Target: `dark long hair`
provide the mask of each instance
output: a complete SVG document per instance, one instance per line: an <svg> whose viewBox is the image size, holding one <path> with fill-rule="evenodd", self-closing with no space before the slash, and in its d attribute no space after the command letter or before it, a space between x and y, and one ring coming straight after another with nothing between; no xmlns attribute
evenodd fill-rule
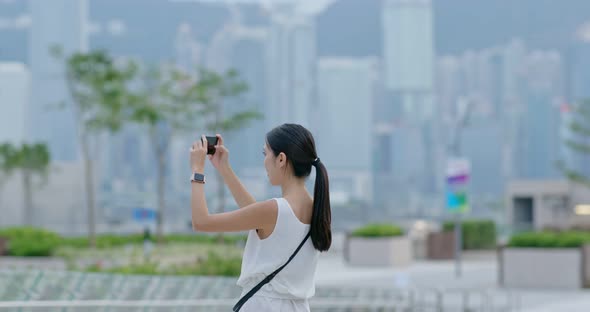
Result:
<svg viewBox="0 0 590 312"><path fill-rule="evenodd" d="M305 178L309 176L314 165L316 168L316 178L314 190L313 207L313 211L311 223L311 237L314 247L320 251L327 251L331 245L331 210L329 192L329 181L327 171L325 167L318 157L314 139L310 131L298 124L283 124L270 131L266 136L267 144L276 157L282 152L286 155L287 161L291 163L295 176Z"/></svg>

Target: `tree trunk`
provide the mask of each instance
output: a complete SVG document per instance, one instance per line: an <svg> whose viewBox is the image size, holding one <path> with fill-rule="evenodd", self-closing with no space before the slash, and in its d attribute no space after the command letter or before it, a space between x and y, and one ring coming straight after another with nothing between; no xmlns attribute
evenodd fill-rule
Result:
<svg viewBox="0 0 590 312"><path fill-rule="evenodd" d="M163 243L163 225L164 221L165 199L165 171L166 167L165 160L165 154L163 151L158 149L157 152L157 159L158 163L157 170L157 198L158 202L157 217L157 234L158 242Z"/></svg>
<svg viewBox="0 0 590 312"><path fill-rule="evenodd" d="M87 138L81 140L81 147L85 170L85 185L87 208L88 235L90 247L94 248L96 245L96 229L94 191L92 160L90 159L89 146L88 148Z"/></svg>
<svg viewBox="0 0 590 312"><path fill-rule="evenodd" d="M23 192L24 198L23 196L24 210L24 224L29 226L33 226L34 224L32 191L31 174L29 170L25 169L22 173L23 180Z"/></svg>

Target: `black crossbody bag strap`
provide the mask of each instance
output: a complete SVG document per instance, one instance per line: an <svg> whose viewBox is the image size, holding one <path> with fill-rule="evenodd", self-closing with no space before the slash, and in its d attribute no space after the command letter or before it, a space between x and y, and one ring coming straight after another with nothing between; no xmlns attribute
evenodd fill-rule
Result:
<svg viewBox="0 0 590 312"><path fill-rule="evenodd" d="M257 292L265 285L269 283L282 269L288 265L297 254L308 239L312 233L309 232L305 237L297 248L294 252L290 257L287 262L280 267L269 275L267 276L253 288L243 297L239 300L233 308L233 312L238 312L245 303Z"/></svg>

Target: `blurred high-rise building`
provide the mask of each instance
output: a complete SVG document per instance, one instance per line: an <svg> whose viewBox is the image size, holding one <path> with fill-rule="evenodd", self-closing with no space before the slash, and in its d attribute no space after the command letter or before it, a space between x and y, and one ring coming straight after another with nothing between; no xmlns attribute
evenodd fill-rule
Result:
<svg viewBox="0 0 590 312"><path fill-rule="evenodd" d="M501 48L504 61L503 68L503 80L502 88L503 92L504 108L505 112L512 112L518 109L522 106L522 102L520 99L520 93L525 87L525 80L523 76L523 72L522 67L525 62L527 52L527 48L521 40L514 39L505 46Z"/></svg>
<svg viewBox="0 0 590 312"><path fill-rule="evenodd" d="M461 143L462 155L470 160L471 170L469 186L469 193L475 196L483 195L499 197L504 193L504 177L502 173L503 159L502 149L504 137L501 123L497 120L484 115L480 115L472 117L468 125L461 132Z"/></svg>
<svg viewBox="0 0 590 312"><path fill-rule="evenodd" d="M526 90L526 78L523 66L525 62L527 51L525 44L521 40L515 39L506 45L499 48L502 61L502 69L501 78L502 83L499 87L502 93L501 96L502 103L500 116L504 133L503 148L503 174L506 179L515 179L519 177L518 159L523 152L521 149L522 115L525 110L524 90Z"/></svg>
<svg viewBox="0 0 590 312"><path fill-rule="evenodd" d="M563 102L563 67L559 53L551 51L534 51L527 55L527 60L523 68L525 68L527 85L523 97L526 102L521 118L522 122L522 135L520 143L521 149L516 166L520 169L520 178L539 179L556 178L560 176L556 163L560 160L561 143L560 132L560 107Z"/></svg>
<svg viewBox="0 0 590 312"><path fill-rule="evenodd" d="M392 148L391 154L394 176L397 185L408 187L422 194L437 192L437 165L441 160L437 151L444 142L438 135L439 120L436 116L438 108L434 104L434 45L432 4L430 0L387 0L383 2L382 13L384 75L386 92L385 106L389 106L390 115L379 119L385 119L382 128L397 129L389 134ZM396 192L403 192L399 187L394 191L383 189L375 192L392 194ZM412 166L408 166L402 159L411 160ZM382 132L382 141L388 135ZM375 183L383 187L385 183Z"/></svg>
<svg viewBox="0 0 590 312"><path fill-rule="evenodd" d="M177 67L189 72L193 71L194 72L201 61L202 56L201 47L194 37L194 35L190 24L186 23L181 23L178 27L174 44L175 46L175 59Z"/></svg>
<svg viewBox="0 0 590 312"><path fill-rule="evenodd" d="M433 113L433 102L434 54L433 17L431 0L386 0L382 12L383 40L383 56L385 64L385 75L386 87L396 95L401 112L405 120L420 121L430 118Z"/></svg>
<svg viewBox="0 0 590 312"><path fill-rule="evenodd" d="M213 45L208 50L208 64L218 71L236 70L240 80L247 84L247 90L238 97L228 98L223 101L222 115L226 118L244 111L254 111L260 113L262 119L250 120L243 128L223 134L229 150L240 152L240 157L232 157L232 165L239 174L258 172L263 169L261 153L265 138L264 137L269 128L278 125L278 121L274 120L271 112L273 108L269 101L270 91L269 86L269 66L268 62L269 48L269 29L261 27L249 27L241 24L239 17L234 16L233 20L224 26L214 37Z"/></svg>
<svg viewBox="0 0 590 312"><path fill-rule="evenodd" d="M27 140L26 126L27 110L29 109L30 89L30 73L28 69L24 64L18 63L0 63L0 142L10 142L14 144L20 144Z"/></svg>
<svg viewBox="0 0 590 312"><path fill-rule="evenodd" d="M436 70L436 97L439 108L439 117L443 119L450 120L456 113L456 102L459 97L463 95L464 88L461 82L462 73L459 59L454 56L443 56L437 59Z"/></svg>
<svg viewBox="0 0 590 312"><path fill-rule="evenodd" d="M238 7L229 6L230 18L213 36L207 48L206 64L209 69L219 72L236 71L238 79L247 85L246 91L236 97L225 98L221 103L221 115L225 119L245 111L254 111L262 114L262 119L254 119L250 120L240 128L227 132L222 132L226 145L234 156L231 157L231 166L244 182L251 186L250 191L257 198L265 197L268 192L264 174L262 150L264 143L264 136L271 124L265 122L269 115L269 96L268 81L269 77L268 54L268 43L269 29L264 27L245 26L242 20L242 12ZM234 206L234 201L229 198L230 193L226 192L226 203L230 208Z"/></svg>
<svg viewBox="0 0 590 312"><path fill-rule="evenodd" d="M145 180L136 178L140 176L147 178L155 178L155 169L149 170L156 167L154 151L150 141L150 137L145 135L147 127L131 126L127 126L119 133L112 135L106 135L102 138L104 143L100 154L105 158L100 162L101 168L100 173L103 183L103 189L106 191L117 191L116 188L117 183L123 183L127 189L133 189L146 190Z"/></svg>
<svg viewBox="0 0 590 312"><path fill-rule="evenodd" d="M472 160L472 173L470 190L475 195L490 195L497 196L503 191L506 180L513 179L541 179L556 178L560 176L556 164L563 156L563 146L560 131L563 127L561 115L564 91L564 68L561 56L555 51L528 51L520 40L513 40L506 45L488 48L477 51L467 51L458 56L439 57L437 63L437 98L443 112L441 116L445 125L444 133L449 139L454 135L451 129L460 107L469 107L469 115L460 138L462 154ZM482 140L486 142L485 147L481 145Z"/></svg>
<svg viewBox="0 0 590 312"><path fill-rule="evenodd" d="M558 178L560 174L557 168L557 163L562 157L562 147L560 107L564 100L563 66L561 56L556 51L528 51L516 40L503 48L502 60L504 64L504 81L502 89L502 109L501 120L504 130L504 171L506 179L539 179Z"/></svg>
<svg viewBox="0 0 590 312"><path fill-rule="evenodd" d="M242 155L233 159L231 164L241 171L253 170L263 170L263 161L261 151L265 141L265 135L270 128L279 124L274 124L269 113L273 105L269 101L267 85L269 81L268 65L266 62L268 54L268 30L263 28L238 27L235 32L233 47L230 53L229 61L232 68L238 72L239 76L248 86L247 90L241 97L230 99L223 109L226 114L235 114L247 110L255 111L261 114L263 119L252 120L238 132L230 133L227 138L231 148ZM264 122L268 118L268 122Z"/></svg>
<svg viewBox="0 0 590 312"><path fill-rule="evenodd" d="M569 127L573 121L584 123L587 119L574 108L590 98L590 58L590 40L588 35L580 34L579 39L573 42L565 52L565 91L566 95L565 100L566 108L563 114L563 133L565 138L572 141L584 144L590 144L589 138L573 132ZM570 168L590 178L590 155L568 148L564 148L564 160Z"/></svg>
<svg viewBox="0 0 590 312"><path fill-rule="evenodd" d="M307 127L313 128L313 121L312 111L315 107L316 91L316 62L317 55L315 22L313 16L298 13L293 6L286 5L277 7L270 11L271 20L270 27L268 60L269 72L269 81L267 88L270 93L270 102L267 120L271 126L287 122L297 123Z"/></svg>
<svg viewBox="0 0 590 312"><path fill-rule="evenodd" d="M502 192L504 177L502 172L503 158L503 143L504 139L500 119L496 118L497 106L494 101L500 91L498 77L502 72L503 59L497 48L490 48L480 51L467 51L458 56L442 56L437 59L437 101L440 105L439 111L443 126L440 134L447 144L446 158L453 157L453 153L458 153L471 161L472 171L469 188L470 194L477 195L485 194L498 196ZM460 121L465 111L468 111L465 122ZM484 146L480 145L482 141L489 142Z"/></svg>
<svg viewBox="0 0 590 312"><path fill-rule="evenodd" d="M52 49L59 48L65 57L77 52L86 51L88 46L87 34L88 5L86 0L59 0L53 1L31 0L29 4L32 21L29 38L30 42L29 48L30 66L32 78L32 90L30 115L28 129L32 140L47 142L53 159L59 161L76 161L78 157L77 135L74 112L71 108L71 100L65 79L65 68L64 63L52 54ZM58 107L65 103L63 110Z"/></svg>
<svg viewBox="0 0 590 312"><path fill-rule="evenodd" d="M372 200L372 170L374 138L373 133L373 108L376 97L377 67L378 63L374 58L360 59L334 58L325 58L319 60L318 73L319 109L316 113L321 117L321 122L318 126L316 138L318 145L318 152L322 159L329 166L331 183L331 193L343 195L334 197L346 200L361 200L367 202Z"/></svg>

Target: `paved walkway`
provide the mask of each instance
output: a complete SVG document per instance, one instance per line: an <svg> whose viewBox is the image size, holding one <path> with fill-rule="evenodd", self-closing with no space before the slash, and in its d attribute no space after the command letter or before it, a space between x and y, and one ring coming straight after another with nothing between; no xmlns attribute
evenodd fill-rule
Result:
<svg viewBox="0 0 590 312"><path fill-rule="evenodd" d="M518 299L521 311L528 312L579 312L590 312L590 290L581 290L573 291L530 289L507 290L497 287L497 269L495 253L488 253L466 254L463 263L463 274L461 278L455 278L454 261L418 261L409 267L396 269L388 268L352 267L345 263L340 255L334 253L322 255L319 262L317 276L317 286L339 286L343 287L366 286L373 286L389 288L409 288L428 289L432 288L469 290L476 291L480 289L493 292L506 292L513 293Z"/></svg>
<svg viewBox="0 0 590 312"><path fill-rule="evenodd" d="M452 290L468 290L476 293L480 291L493 294L498 293L498 298L502 299L500 295L515 294L522 311L527 312L558 312L562 311L573 312L590 312L590 290L580 290L572 291L529 289L509 290L497 288L497 272L496 257L493 252L481 253L466 253L462 268L463 274L461 278L455 278L454 261L417 261L411 266L403 268L352 267L345 263L340 252L336 249L328 253L321 255L317 272L317 281L319 297L329 298L333 295L340 296L348 294L360 300L375 297L374 293L361 291L347 292L347 288L362 288L371 289L380 288L392 290L392 293L401 292L411 289L418 289L419 295L428 295L430 290L442 290L445 294L445 303L452 301L460 302L461 298L451 296ZM14 266L24 269L30 267L50 271L65 269L63 261L54 259L27 259L2 257L0 261L0 268L8 269ZM218 293L226 293L230 297L235 296L235 280L219 279L224 283L218 282L213 283L220 289ZM206 290L210 288L212 282L207 282Z"/></svg>

